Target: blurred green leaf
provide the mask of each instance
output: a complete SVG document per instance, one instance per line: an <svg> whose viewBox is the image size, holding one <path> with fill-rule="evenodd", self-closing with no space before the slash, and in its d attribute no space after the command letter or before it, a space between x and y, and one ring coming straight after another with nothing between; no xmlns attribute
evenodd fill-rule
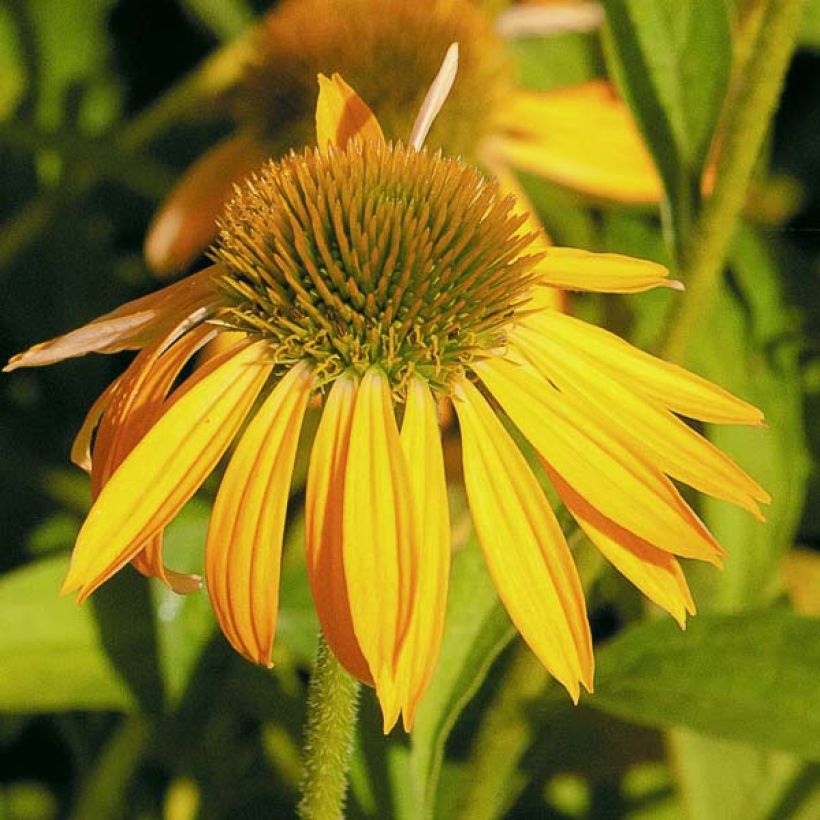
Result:
<svg viewBox="0 0 820 820"><path fill-rule="evenodd" d="M104 653L89 605L79 607L70 599L59 597L58 591L67 567L67 557L60 556L41 561L10 573L0 579L0 653L3 659L3 673L0 677L0 710L7 712L37 712L76 709L128 709L134 705L133 695Z"/></svg>
<svg viewBox="0 0 820 820"><path fill-rule="evenodd" d="M738 615L701 615L691 620L686 633L670 620L651 621L631 628L599 650L595 695L588 701L591 706L639 723L664 728L683 726L719 737L790 751L812 760L820 760L820 690L817 686L817 670L820 666L820 622L777 608Z"/></svg>
<svg viewBox="0 0 820 820"><path fill-rule="evenodd" d="M417 714L412 734L409 767L410 788L415 809L409 817L432 816L445 742L457 718L485 678L493 661L510 640L514 632L485 568L482 555L474 535L462 549L454 555L445 629L440 662Z"/></svg>
<svg viewBox="0 0 820 820"><path fill-rule="evenodd" d="M636 116L638 124L663 178L675 225L686 225L691 218L691 209L699 194L700 180L730 76L732 47L729 21L725 0L605 0L606 22L605 49L611 71Z"/></svg>
<svg viewBox="0 0 820 820"><path fill-rule="evenodd" d="M603 60L597 35L578 33L566 33L547 38L541 37L529 37L511 40L507 47L514 59L517 78L522 86L537 91L545 91L580 84L603 74Z"/></svg>
<svg viewBox="0 0 820 820"><path fill-rule="evenodd" d="M142 710L152 713L160 713L165 707L166 690L160 666L160 653L150 581L128 566L111 576L84 605L92 610L104 650L112 663L131 689Z"/></svg>
<svg viewBox="0 0 820 820"><path fill-rule="evenodd" d="M38 86L37 91L39 124L56 129L67 122L76 122L84 132L98 133L111 124L119 111L119 90L110 69L111 50L107 31L108 17L114 4L113 0L29 0L24 9L35 34ZM65 37L68 30L72 36Z"/></svg>
<svg viewBox="0 0 820 820"><path fill-rule="evenodd" d="M820 49L820 0L804 0L803 19L799 35L799 41L801 45L808 46L816 49Z"/></svg>

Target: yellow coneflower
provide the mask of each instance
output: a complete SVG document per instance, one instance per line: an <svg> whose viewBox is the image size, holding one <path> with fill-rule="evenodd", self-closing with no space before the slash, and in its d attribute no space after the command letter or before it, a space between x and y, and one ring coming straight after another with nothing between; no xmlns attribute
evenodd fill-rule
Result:
<svg viewBox="0 0 820 820"><path fill-rule="evenodd" d="M450 534L437 402L451 401L459 421L466 488L475 527L499 595L524 640L575 701L593 686L593 653L582 588L568 546L534 472L508 432L505 417L532 443L557 491L584 531L618 570L681 623L695 609L676 556L720 564L723 551L674 487L671 477L758 514L766 493L733 462L677 418L682 415L717 423L761 424L761 412L718 387L543 304L549 287L632 293L668 283L666 269L648 261L554 248L541 260L531 256L511 199L470 165L420 147L452 80L455 54L451 51L418 116L407 147L387 142L368 107L339 76L321 78L316 117L319 147L269 163L239 191L226 212L212 267L13 358L6 369L42 365L91 351L140 350L130 367L104 392L90 411L73 450L74 461L91 469L95 500L78 537L63 590L84 599L128 561L185 593L199 580L164 569L162 532L239 436L214 502L206 545L205 581L218 620L229 642L250 661L270 665L276 622L282 541L292 469L306 407L312 398L323 405L311 452L306 497L307 569L324 637L351 674L375 686L389 731L401 713L408 729L436 662L442 635L450 565ZM221 332L232 332L235 343L176 384L193 353Z"/></svg>
<svg viewBox="0 0 820 820"><path fill-rule="evenodd" d="M267 15L258 38L257 55L230 97L238 130L202 156L183 177L156 214L145 240L146 259L155 272L168 275L188 266L216 236L215 222L233 191L233 185L269 158L310 143L312 136L312 91L317 73L339 72L368 100L388 139L403 139L422 100L421 85L434 77L442 53L452 41L461 43L461 69L447 108L429 136L428 146L475 163L497 176L506 190L515 193L522 208L527 204L511 169L522 169L599 199L633 203L657 203L661 197L661 183L629 111L604 80L543 94L518 86L499 28L509 29L509 13L495 19L472 0L346 0L285 0ZM589 17L589 3L566 8L559 24L565 28L578 15ZM553 8L534 12L549 19L562 10ZM538 230L535 219L528 229Z"/></svg>

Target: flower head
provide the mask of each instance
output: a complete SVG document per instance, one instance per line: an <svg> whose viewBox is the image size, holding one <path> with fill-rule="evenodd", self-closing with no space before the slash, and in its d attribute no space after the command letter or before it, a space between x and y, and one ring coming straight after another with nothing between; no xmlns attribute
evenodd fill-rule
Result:
<svg viewBox="0 0 820 820"><path fill-rule="evenodd" d="M86 352L139 349L136 359L94 404L74 446L73 459L91 470L95 501L78 537L64 589L85 598L128 561L183 593L197 587L197 578L168 571L162 562L162 532L237 438L214 504L206 545L205 580L217 618L230 644L251 661L269 665L276 626L281 550L293 466L307 404L317 398L323 409L311 450L306 497L307 567L317 613L329 645L348 671L377 688L387 731L401 714L408 728L436 663L443 627L450 563L450 532L437 403L451 401L459 420L467 496L487 566L511 619L532 650L575 700L593 685L593 654L582 589L569 548L534 471L509 434L504 417L535 447L547 476L585 533L614 566L682 624L694 607L677 557L720 563L724 553L669 479L673 478L757 514L767 494L729 459L677 418L682 415L717 423L760 424L760 411L704 380L636 349L608 333L543 305L552 287L631 292L662 285L667 271L649 261L552 248L543 259L533 256L510 197L469 165L419 148L452 77L452 53L416 119L411 147L387 143L371 111L340 77L322 78L316 119L320 146L270 163L241 190L228 208L211 268L13 358L6 369L48 363ZM203 345L227 330L234 343L177 384L186 364Z"/></svg>
<svg viewBox="0 0 820 820"><path fill-rule="evenodd" d="M215 223L236 182L258 168L269 155L278 157L313 141L313 113L310 107L316 74L339 71L369 103L389 140L405 139L424 96L423 85L435 76L442 53L453 41L460 43L460 72L445 109L429 135L428 147L478 164L497 177L506 190L516 194L521 210L530 210L511 170L518 167L594 197L636 203L659 201L661 184L627 109L604 81L542 94L519 87L500 30L503 19L495 20L473 0L346 0L285 0L268 14L258 33L256 54L228 98L237 126L236 132L208 152L194 164L155 215L146 239L146 259L154 271L167 276L190 264L216 236ZM589 17L589 8L542 10L540 16L558 16L561 26L570 25L576 16ZM528 230L542 230L533 218Z"/></svg>

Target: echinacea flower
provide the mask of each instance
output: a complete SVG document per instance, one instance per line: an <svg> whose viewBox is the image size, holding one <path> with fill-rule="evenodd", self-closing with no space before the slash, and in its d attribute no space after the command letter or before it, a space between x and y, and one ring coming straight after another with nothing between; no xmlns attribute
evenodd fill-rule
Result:
<svg viewBox="0 0 820 820"><path fill-rule="evenodd" d="M233 192L233 185L270 158L312 141L312 91L317 73L340 72L370 104L388 139L404 138L423 96L423 85L435 75L441 55L452 41L461 44L461 68L447 108L429 135L428 148L475 163L498 178L505 190L516 194L518 205L530 211L513 169L527 171L597 199L630 203L659 203L661 183L629 110L606 81L593 81L580 86L545 92L530 91L518 85L500 30L513 8L495 19L474 0L284 0L266 16L258 36L256 56L229 97L238 129L195 161L158 210L146 235L145 254L149 266L160 275L171 275L190 265L216 236L216 221ZM589 3L566 8L559 22L566 27L574 17L589 18ZM538 18L554 17L561 9L532 9ZM534 218L527 229L536 233L541 226Z"/></svg>
<svg viewBox="0 0 820 820"><path fill-rule="evenodd" d="M550 249L540 261L526 253L532 238L497 184L466 163L424 150L422 142L452 80L452 51L415 121L408 147L384 141L377 119L341 77L321 78L316 117L319 148L272 161L238 191L225 216L212 267L13 358L6 369L42 365L93 351L140 350L130 366L95 402L74 444L73 459L91 471L95 500L78 536L63 589L84 599L127 562L185 593L199 580L164 568L161 533L237 439L211 513L205 553L205 582L218 621L231 646L253 662L270 665L276 624L282 542L294 459L308 402L323 406L310 457L306 498L306 566L319 619L328 644L347 671L376 688L387 732L401 715L408 729L435 666L441 642L450 567L450 532L437 403L451 401L460 424L466 491L476 531L499 596L526 643L575 701L593 686L593 652L583 593L571 553L534 470L507 430L510 423L531 443L555 489L589 538L618 570L682 624L695 609L677 557L720 563L723 552L669 478L758 513L767 494L732 461L678 418L679 414L715 423L761 424L760 411L703 379L651 356L606 332L543 305L550 286L630 293L667 283L664 267L617 255ZM234 343L183 378L179 376L197 350L224 331Z"/></svg>

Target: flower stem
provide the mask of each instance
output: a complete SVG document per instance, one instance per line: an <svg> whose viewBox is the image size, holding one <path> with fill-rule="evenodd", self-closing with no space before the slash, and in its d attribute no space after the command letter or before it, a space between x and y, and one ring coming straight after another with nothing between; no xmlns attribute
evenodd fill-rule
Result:
<svg viewBox="0 0 820 820"><path fill-rule="evenodd" d="M308 717L305 736L301 790L302 795L298 808L298 817L302 820L338 820L342 819L347 785L347 776L353 749L353 742L359 691L359 685L339 664L322 636L320 634L316 661L308 692Z"/></svg>
<svg viewBox="0 0 820 820"><path fill-rule="evenodd" d="M705 203L698 223L690 238L688 260L682 275L687 288L687 294L661 347L664 357L679 361L684 359L689 341L696 337L700 322L707 316L720 282L720 278L759 153L777 104L785 75L795 44L804 0L767 0L760 14L757 35L745 61L745 69L739 77L730 110L726 111L722 146L717 165L714 192Z"/></svg>

